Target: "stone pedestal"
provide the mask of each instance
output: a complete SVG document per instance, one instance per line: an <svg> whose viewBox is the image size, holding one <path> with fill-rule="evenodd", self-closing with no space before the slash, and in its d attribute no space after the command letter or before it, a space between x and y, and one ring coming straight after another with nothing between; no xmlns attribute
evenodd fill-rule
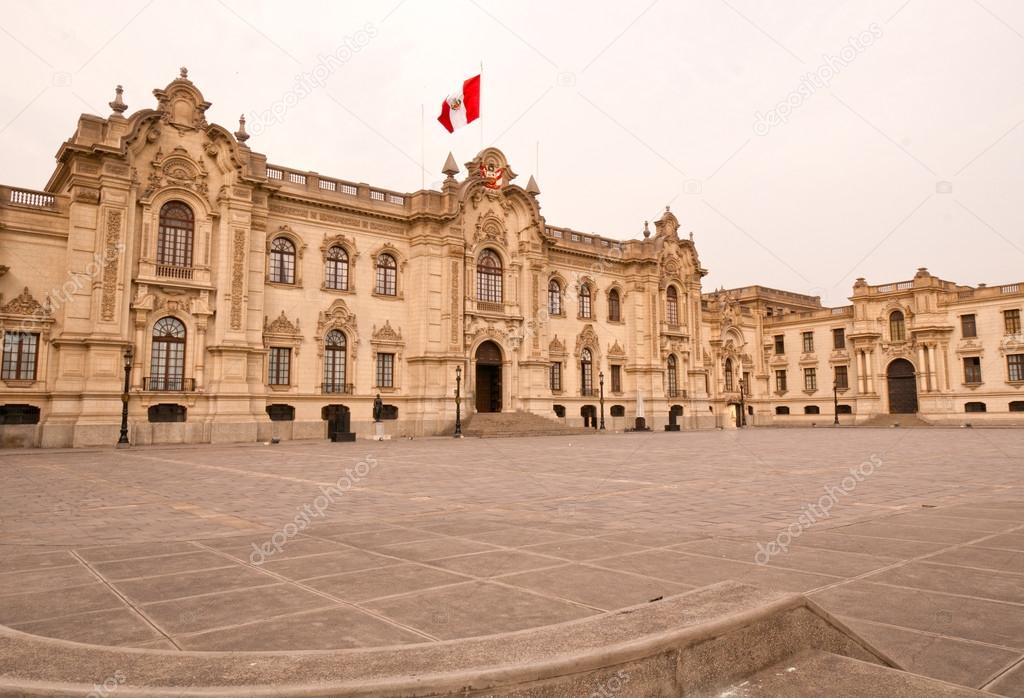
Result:
<svg viewBox="0 0 1024 698"><path fill-rule="evenodd" d="M379 421L374 423L374 431L373 440L378 441L390 440L391 436L384 433L384 426L383 422Z"/></svg>

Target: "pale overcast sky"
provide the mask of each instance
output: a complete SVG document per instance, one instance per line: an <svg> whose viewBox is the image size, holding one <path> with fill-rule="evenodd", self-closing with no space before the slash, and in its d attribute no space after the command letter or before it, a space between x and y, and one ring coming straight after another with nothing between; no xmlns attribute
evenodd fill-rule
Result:
<svg viewBox="0 0 1024 698"><path fill-rule="evenodd" d="M0 183L41 189L52 171L54 154L83 111L108 116L115 83L123 84L129 111L155 106L151 91L175 79L182 64L212 106L207 116L234 131L244 111L255 134L247 144L274 163L407 192L435 182L449 149L460 164L470 160L482 145L479 123L450 135L435 121L443 98L482 65L482 140L504 150L522 185L536 173L547 222L617 238L634 237L670 203L686 233L693 231L703 265L710 271L704 288L758 283L822 296L826 303L843 304L857 275L876 283L909 279L919 265L961 284L1024 281L1024 175L1020 166L1024 139L1024 4L1011 0L903 0L772 2L717 0L617 2L427 2L423 0L345 3L138 0L118 2L4 2L0 23ZM299 96L297 77L318 70L323 84ZM424 168L421 175L421 104L425 106ZM262 115L276 107L281 116L270 123Z"/></svg>

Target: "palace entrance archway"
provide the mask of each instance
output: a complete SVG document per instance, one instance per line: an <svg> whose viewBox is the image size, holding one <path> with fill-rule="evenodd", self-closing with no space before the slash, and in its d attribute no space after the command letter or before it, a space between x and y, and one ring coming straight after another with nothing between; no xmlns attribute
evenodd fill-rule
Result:
<svg viewBox="0 0 1024 698"><path fill-rule="evenodd" d="M887 369L887 380L889 400L889 412L893 414L903 414L916 413L918 409L916 374L913 364L905 359L896 359L890 363Z"/></svg>
<svg viewBox="0 0 1024 698"><path fill-rule="evenodd" d="M477 412L502 412L502 355L500 347L492 341L485 341L477 349L475 355L475 399Z"/></svg>

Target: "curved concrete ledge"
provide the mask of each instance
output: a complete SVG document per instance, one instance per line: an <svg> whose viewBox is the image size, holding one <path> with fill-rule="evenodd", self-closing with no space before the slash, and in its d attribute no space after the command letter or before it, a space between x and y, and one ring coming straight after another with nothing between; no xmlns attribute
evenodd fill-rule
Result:
<svg viewBox="0 0 1024 698"><path fill-rule="evenodd" d="M688 593L594 617L521 632L436 643L355 650L281 652L182 652L101 647L38 637L0 627L0 695L92 696L96 694L149 698L173 696L338 696L367 698L371 696L531 696L602 695L601 690L621 696L674 696L706 692L758 671L802 650L817 650L896 668L896 664L800 594L770 593L744 584L726 582ZM116 681L117 689L97 694L97 686Z"/></svg>

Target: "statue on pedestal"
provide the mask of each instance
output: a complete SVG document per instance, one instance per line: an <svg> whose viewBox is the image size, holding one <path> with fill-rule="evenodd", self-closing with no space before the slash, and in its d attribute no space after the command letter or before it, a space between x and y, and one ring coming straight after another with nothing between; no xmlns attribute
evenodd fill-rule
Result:
<svg viewBox="0 0 1024 698"><path fill-rule="evenodd" d="M378 393L373 403L373 420L378 423L382 421L383 405L380 394Z"/></svg>

